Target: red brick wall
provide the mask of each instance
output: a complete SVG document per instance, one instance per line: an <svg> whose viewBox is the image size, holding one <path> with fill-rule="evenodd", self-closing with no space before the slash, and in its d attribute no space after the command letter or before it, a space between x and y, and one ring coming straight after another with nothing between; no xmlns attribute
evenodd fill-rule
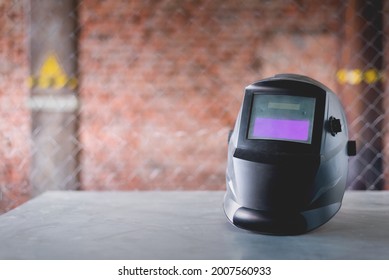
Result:
<svg viewBox="0 0 389 280"><path fill-rule="evenodd" d="M301 5L292 2L278 1L133 1L106 1L84 0L80 6L81 30L80 50L82 109L81 137L84 149L82 159L84 189L223 189L226 157L226 140L238 111L244 87L255 80L281 72L295 72L310 75L333 87L336 68L336 56L337 38L334 32L339 28L336 1L300 1Z"/></svg>
<svg viewBox="0 0 389 280"><path fill-rule="evenodd" d="M28 180L29 152L29 137L30 133L29 128L29 116L27 108L25 106L27 95L27 90L25 82L28 75L27 60L26 32L23 1L1 1L0 4L0 108L0 213L16 206L27 199L29 195Z"/></svg>
<svg viewBox="0 0 389 280"><path fill-rule="evenodd" d="M258 79L282 72L293 72L309 75L334 88L337 59L337 32L341 24L337 1L221 1L177 1L171 0L151 1L79 0L80 29L79 54L81 112L80 126L82 182L84 190L171 189L179 190L194 189L224 189L227 137L239 109L244 87ZM28 10L23 1L9 1L0 2L0 29L0 188L2 194L0 213L24 201L29 196L29 158L34 151L30 149L30 115L25 105L29 93L26 82L28 75Z"/></svg>

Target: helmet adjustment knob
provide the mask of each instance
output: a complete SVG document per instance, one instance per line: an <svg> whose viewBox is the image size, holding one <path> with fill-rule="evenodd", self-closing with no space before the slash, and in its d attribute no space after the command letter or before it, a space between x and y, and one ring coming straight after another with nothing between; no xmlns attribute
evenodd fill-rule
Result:
<svg viewBox="0 0 389 280"><path fill-rule="evenodd" d="M341 120L334 117L332 115L329 119L329 128L331 135L335 136L338 133L342 131Z"/></svg>

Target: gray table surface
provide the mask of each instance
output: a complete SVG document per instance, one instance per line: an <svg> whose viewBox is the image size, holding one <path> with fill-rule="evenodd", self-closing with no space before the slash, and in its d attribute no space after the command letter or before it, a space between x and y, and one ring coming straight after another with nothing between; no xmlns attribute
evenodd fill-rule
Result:
<svg viewBox="0 0 389 280"><path fill-rule="evenodd" d="M322 227L305 235L295 236L270 236L256 234L236 228L227 221L222 208L223 192L209 191L195 192L48 192L7 213L0 216L0 259L186 259L389 259L389 192L346 192L342 208L335 217Z"/></svg>

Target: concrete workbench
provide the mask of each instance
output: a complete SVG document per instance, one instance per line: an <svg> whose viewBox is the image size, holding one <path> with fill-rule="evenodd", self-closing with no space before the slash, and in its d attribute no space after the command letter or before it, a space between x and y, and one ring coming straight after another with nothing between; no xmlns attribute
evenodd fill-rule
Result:
<svg viewBox="0 0 389 280"><path fill-rule="evenodd" d="M325 225L310 233L298 236L270 236L256 234L236 228L229 223L223 213L222 204L224 192L196 192L48 192L7 213L0 216L0 259L234 259L389 259L389 192L346 192L343 205L339 213Z"/></svg>

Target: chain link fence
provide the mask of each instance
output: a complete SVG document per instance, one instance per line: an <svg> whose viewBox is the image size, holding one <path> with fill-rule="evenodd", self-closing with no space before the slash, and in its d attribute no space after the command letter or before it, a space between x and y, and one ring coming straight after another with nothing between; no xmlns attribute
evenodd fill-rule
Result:
<svg viewBox="0 0 389 280"><path fill-rule="evenodd" d="M386 60L389 54L385 43L389 34L389 5L380 1L291 0L287 1L239 1L235 0L197 1L184 0L140 1L88 0L72 1L0 0L0 63L0 213L7 211L46 189L113 190L224 190L227 136L237 115L245 86L257 80L279 73L295 73L307 75L327 85L337 93L345 106L349 122L350 136L357 141L359 152L350 162L349 189L385 189L385 156L388 150L385 122L388 103L386 84Z"/></svg>

